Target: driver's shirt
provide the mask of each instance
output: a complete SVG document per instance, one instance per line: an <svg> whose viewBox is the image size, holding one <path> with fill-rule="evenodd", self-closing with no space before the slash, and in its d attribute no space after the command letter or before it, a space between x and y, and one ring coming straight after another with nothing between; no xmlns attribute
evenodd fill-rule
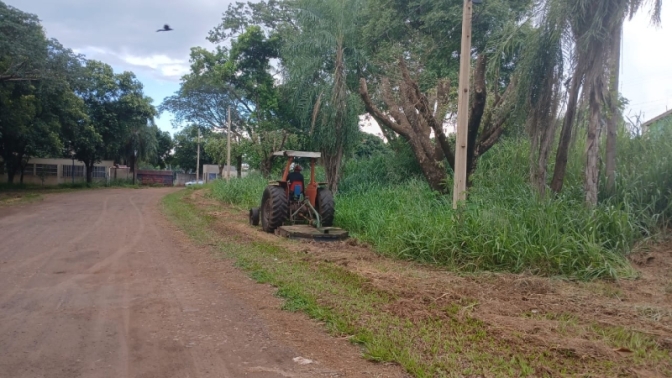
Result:
<svg viewBox="0 0 672 378"><path fill-rule="evenodd" d="M294 172L296 171L289 173L287 180L289 182L294 182L298 181L301 182L302 186L302 190L305 186L304 182L304 178L303 175L299 172Z"/></svg>

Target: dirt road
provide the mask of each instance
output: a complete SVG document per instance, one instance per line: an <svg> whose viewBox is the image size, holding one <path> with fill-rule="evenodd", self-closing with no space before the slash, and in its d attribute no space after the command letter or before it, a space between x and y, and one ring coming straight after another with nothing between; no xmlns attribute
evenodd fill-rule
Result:
<svg viewBox="0 0 672 378"><path fill-rule="evenodd" d="M174 189L116 189L87 191L47 196L44 202L0 209L0 377L162 377L310 377L331 376L394 377L401 376L399 368L369 363L359 358L357 348L342 340L331 338L301 314L282 314L270 288L256 284L224 262L216 262L202 249L194 247L165 220L158 209L161 197ZM313 363L303 364L295 361L296 357L313 358ZM297 332L285 327L292 324Z"/></svg>

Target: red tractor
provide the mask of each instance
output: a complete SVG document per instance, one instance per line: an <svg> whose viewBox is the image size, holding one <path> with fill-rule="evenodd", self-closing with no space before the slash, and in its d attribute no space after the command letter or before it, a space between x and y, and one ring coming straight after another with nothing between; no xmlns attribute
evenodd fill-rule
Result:
<svg viewBox="0 0 672 378"><path fill-rule="evenodd" d="M342 239L347 238L347 232L341 229L332 227L335 209L332 191L325 187L326 182L316 182L315 175L315 166L317 159L321 157L320 152L290 151L278 151L273 155L286 157L287 161L281 180L271 181L264 191L262 196L260 208L251 208L249 214L249 220L252 225L258 225L261 219L262 230L270 233L274 232L289 237L304 237L316 239ZM296 180L291 181L290 171L293 165L297 166L299 158L310 159L310 179L307 183Z"/></svg>

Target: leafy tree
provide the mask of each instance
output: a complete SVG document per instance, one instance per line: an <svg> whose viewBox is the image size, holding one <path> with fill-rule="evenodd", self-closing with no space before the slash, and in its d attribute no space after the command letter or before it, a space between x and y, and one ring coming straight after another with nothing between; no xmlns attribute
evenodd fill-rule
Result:
<svg viewBox="0 0 672 378"><path fill-rule="evenodd" d="M93 165L105 158L111 158L117 160L123 158L135 165L133 153L136 149L145 158L152 156L155 143L154 130L147 126L153 124L153 118L157 111L151 106L151 99L143 95L142 86L133 73L129 72L115 74L110 66L101 62L91 60L86 62L83 72L82 80L78 84L77 93L83 99L92 128L86 127L80 130L75 130L69 134L73 139L77 137L75 131L85 132L85 138L79 138L80 143L75 145L76 157L86 165L87 182L91 182L92 178ZM92 145L83 145L88 141Z"/></svg>
<svg viewBox="0 0 672 378"><path fill-rule="evenodd" d="M368 21L364 29L366 44L371 63L361 75L360 94L367 110L384 129L401 137L408 142L430 186L439 192L447 192L448 167L454 168L454 146L444 131L446 121L452 120L456 110L456 94L449 84L456 79L458 73L461 30L462 0L419 2L404 0L370 0L368 11ZM530 0L492 0L478 6L474 20L473 49L476 60L474 69L469 114L467 154L468 179L476 168L478 158L489 150L499 140L512 113L513 95L516 82L512 77L512 71L517 64L522 46L521 41L528 28L524 21Z"/></svg>
<svg viewBox="0 0 672 378"><path fill-rule="evenodd" d="M171 160L173 164L187 172L195 172L197 161L198 125L188 125L174 135L174 153ZM205 152L204 145L204 140L209 139L212 133L208 128L201 128L201 147L199 172L202 172L202 164L215 164L214 160Z"/></svg>
<svg viewBox="0 0 672 378"><path fill-rule="evenodd" d="M388 147L380 137L364 132L360 131L357 138L358 142L355 147L354 152L354 156L357 158L369 158L378 155L386 154L392 152L392 149Z"/></svg>
<svg viewBox="0 0 672 378"><path fill-rule="evenodd" d="M174 116L176 124L193 123L219 131L225 131L227 127L227 110L229 106L235 110L239 105L240 94L233 93L237 90L232 84L222 81L212 70L227 63L227 53L220 49L212 52L200 47L191 48L190 60L192 64L190 73L182 77L180 88L173 96L165 98L159 108L159 112L171 112ZM238 125L240 121L241 111L232 112L233 125Z"/></svg>
<svg viewBox="0 0 672 378"><path fill-rule="evenodd" d="M223 168L226 166L228 158L227 147L228 141L226 135L219 133L215 134L212 134L207 140L204 146L204 149L208 156L212 158L213 162L219 166L219 172L222 172ZM232 137L231 144L231 158L236 167L237 177L241 177L242 173L242 167L244 152L249 149L249 141L245 140L241 142Z"/></svg>
<svg viewBox="0 0 672 378"><path fill-rule="evenodd" d="M250 2L236 2L229 5L222 18L222 22L209 32L208 40L213 43L218 43L227 40L236 38L247 30L251 26L255 26L259 27L267 34L272 34L277 36L284 41L286 36L291 35L299 31L299 27L296 21L296 10L292 7L290 2L281 0L267 0L269 1Z"/></svg>
<svg viewBox="0 0 672 378"><path fill-rule="evenodd" d="M259 27L253 26L240 33L232 43L230 49L218 48L212 52L202 48L193 48L191 56L191 73L183 78L180 92L165 100L160 109L176 111L180 122L186 121L226 133L227 112L230 105L232 125L232 139L245 148L245 154L251 156L250 163L257 164L264 175L270 175L273 159L273 152L284 147L291 138L286 107L281 104L279 91L270 72L270 60L278 57L278 40L266 37ZM234 157L240 162L242 155Z"/></svg>
<svg viewBox="0 0 672 378"><path fill-rule="evenodd" d="M173 141L171 135L168 131L163 131L156 127L155 130L155 138L157 142L156 153L155 157L151 161L162 169L166 168L168 164L171 164L172 160L171 154L173 147Z"/></svg>
<svg viewBox="0 0 672 378"><path fill-rule="evenodd" d="M152 99L143 95L142 92L137 89L122 96L119 100L118 106L119 110L119 119L122 124L123 132L125 137L118 153L118 157L130 162L131 169L135 173L138 161L150 161L155 158L157 150L157 142L156 137L157 127L154 123L154 118L157 113L156 109L152 106Z"/></svg>
<svg viewBox="0 0 672 378"><path fill-rule="evenodd" d="M37 63L29 62L22 64L10 64L9 76L0 81L0 153L7 168L8 182L12 183L18 172L23 182L23 168L31 156L59 156L62 152L61 129L78 122L86 122L86 116L83 112L83 105L72 92L71 84L76 77L81 58L62 46L55 40L45 40L44 51L33 53L32 58L43 60ZM30 64L40 69L23 76L19 72ZM21 61L22 56L16 57L8 55L0 60L7 62ZM34 28L41 30L38 24L32 24Z"/></svg>
<svg viewBox="0 0 672 378"><path fill-rule="evenodd" d="M0 111L0 154L7 169L9 182L13 181L18 172L23 180L23 169L30 156L68 156L70 150L74 150L77 158L84 162L87 168L87 181L91 182L94 163L104 158L116 160L134 158L130 151L139 150L142 158L154 157L156 141L153 119L156 114L150 98L144 96L141 84L130 71L115 75L110 66L96 61L84 61L83 57L74 53L53 39L47 40L37 16L25 13L0 2Z"/></svg>
<svg viewBox="0 0 672 378"><path fill-rule="evenodd" d="M270 72L270 60L279 57L279 39L275 34L268 38L259 26L250 26L232 42L227 64L220 66L217 71L224 81L232 84L240 91L238 113L244 115L240 127L240 141L248 140L247 146L251 153L259 158L257 163L263 175L269 176L275 159L272 152L284 149L290 139L292 124L288 121L286 109L281 103L281 93Z"/></svg>
<svg viewBox="0 0 672 378"><path fill-rule="evenodd" d="M0 82L33 80L41 78L43 74L43 67L47 59L47 40L44 32L36 15L25 13L0 1L0 37Z"/></svg>

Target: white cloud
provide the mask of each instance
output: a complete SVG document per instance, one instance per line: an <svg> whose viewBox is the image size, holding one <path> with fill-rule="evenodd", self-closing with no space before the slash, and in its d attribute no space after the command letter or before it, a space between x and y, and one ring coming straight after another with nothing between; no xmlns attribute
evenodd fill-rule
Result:
<svg viewBox="0 0 672 378"><path fill-rule="evenodd" d="M58 39L64 46L83 54L88 58L100 60L113 66L116 70L131 70L139 74L143 72L155 79L176 82L186 72L190 50L193 46L214 47L206 39L209 31L221 21L222 14L232 0L118 0L114 2L99 0L3 0L9 4L29 13L37 14L49 37ZM156 33L164 24L168 24L175 30L168 32Z"/></svg>
<svg viewBox="0 0 672 378"><path fill-rule="evenodd" d="M669 109L672 109L672 70L670 69L672 61L672 51L669 47L672 39L672 7L664 6L662 16L663 26L658 28L650 25L650 16L646 9L642 11L631 21L626 22L624 29L621 75L621 92L630 102L625 114L632 116L642 113L644 121L653 118Z"/></svg>
<svg viewBox="0 0 672 378"><path fill-rule="evenodd" d="M149 68L156 72L158 72L163 76L170 78L179 78L189 72L189 66L187 61L183 59L174 59L164 55L141 56L125 55L121 57L125 62L133 66Z"/></svg>

